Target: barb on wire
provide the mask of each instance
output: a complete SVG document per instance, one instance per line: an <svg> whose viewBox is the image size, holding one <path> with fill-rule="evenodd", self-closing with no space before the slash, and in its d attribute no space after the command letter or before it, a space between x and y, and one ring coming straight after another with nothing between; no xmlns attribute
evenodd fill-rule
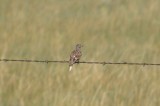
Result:
<svg viewBox="0 0 160 106"><path fill-rule="evenodd" d="M90 64L100 64L104 65L108 64L113 65L137 65L148 66L146 65L150 66L148 65L152 66L150 65L154 66L152 65L159 66L160 66L160 63L138 63L134 62L136 63L128 62L90 62L82 61L77 63ZM23 59L0 59L0 62L28 62L32 63L30 62L35 63L33 62L38 63L66 63L70 62L65 60L59 61L45 60L37 60Z"/></svg>

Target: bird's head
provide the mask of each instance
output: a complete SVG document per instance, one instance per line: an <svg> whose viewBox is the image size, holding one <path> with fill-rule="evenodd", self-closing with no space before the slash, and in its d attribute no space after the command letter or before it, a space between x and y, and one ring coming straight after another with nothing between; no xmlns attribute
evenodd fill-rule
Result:
<svg viewBox="0 0 160 106"><path fill-rule="evenodd" d="M80 50L82 46L83 48L83 45L79 44L77 44L76 46L76 50Z"/></svg>

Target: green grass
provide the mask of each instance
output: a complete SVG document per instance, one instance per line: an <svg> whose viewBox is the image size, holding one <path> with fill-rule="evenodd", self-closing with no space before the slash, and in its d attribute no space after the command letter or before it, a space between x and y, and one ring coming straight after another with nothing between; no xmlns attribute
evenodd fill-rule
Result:
<svg viewBox="0 0 160 106"><path fill-rule="evenodd" d="M70 53L74 48L76 43L82 43L84 46L82 50L83 54L81 61L96 61L119 62L135 62L160 63L160 48L160 27L159 0L118 0L114 1L110 0L68 0L14 0L0 0L0 54L1 58L16 59L27 59L50 60L68 60ZM136 66L114 65L92 65L84 64L74 65L72 72L68 72L68 64L48 63L50 64L34 63L26 63L0 62L0 106L160 106L160 70L159 66Z"/></svg>

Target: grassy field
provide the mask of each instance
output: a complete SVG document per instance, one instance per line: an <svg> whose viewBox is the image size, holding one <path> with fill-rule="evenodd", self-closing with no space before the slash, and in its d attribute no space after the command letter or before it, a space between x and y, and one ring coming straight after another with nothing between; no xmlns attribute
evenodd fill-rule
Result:
<svg viewBox="0 0 160 106"><path fill-rule="evenodd" d="M57 60L68 60L70 53L78 42L84 45L82 50L83 54L81 61L96 61L119 62L135 62L160 63L160 16L159 12L160 8L160 0L78 0L8 0L0 0L0 58L17 59ZM50 64L36 63L28 63L0 62L0 106L160 106L160 66L144 66L110 65L92 65L84 64L74 65L72 72L68 72L68 64L48 63Z"/></svg>

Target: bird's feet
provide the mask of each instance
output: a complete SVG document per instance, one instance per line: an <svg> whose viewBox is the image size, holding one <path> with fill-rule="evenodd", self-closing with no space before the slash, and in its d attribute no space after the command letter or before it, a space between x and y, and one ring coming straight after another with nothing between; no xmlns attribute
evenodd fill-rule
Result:
<svg viewBox="0 0 160 106"><path fill-rule="evenodd" d="M80 63L78 59L76 62L78 65Z"/></svg>

